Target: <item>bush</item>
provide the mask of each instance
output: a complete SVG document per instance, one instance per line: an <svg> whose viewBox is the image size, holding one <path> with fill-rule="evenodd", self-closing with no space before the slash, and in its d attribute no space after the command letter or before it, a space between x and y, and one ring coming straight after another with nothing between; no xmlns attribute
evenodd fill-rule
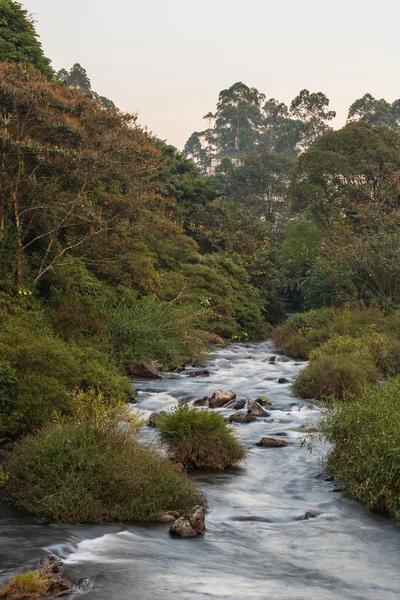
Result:
<svg viewBox="0 0 400 600"><path fill-rule="evenodd" d="M180 366L186 361L199 359L207 350L208 341L223 341L201 329L201 320L211 316L211 311L178 302L162 302L154 297L146 297L139 301L132 307L122 307L115 312L111 326L111 333L115 344L117 356L122 365L128 370L140 359L161 359L169 368L175 368Z"/></svg>
<svg viewBox="0 0 400 600"><path fill-rule="evenodd" d="M227 424L223 415L217 412L206 410L199 410L186 404L181 404L171 413L164 416L160 424L160 431L161 439L166 442L172 458L186 466L201 468L222 469L235 465L245 457L245 451L242 445L238 440L232 428Z"/></svg>
<svg viewBox="0 0 400 600"><path fill-rule="evenodd" d="M10 374L17 381L7 387L7 399L0 394L0 438L31 431L52 419L54 410L66 413L71 409L72 393L76 390L93 388L102 392L110 404L127 399L132 390L129 380L121 374L106 354L94 348L77 346L74 342L69 343L57 337L41 323L39 317L25 312L16 311L13 315L2 314L3 320L0 336L0 362L10 367Z"/></svg>
<svg viewBox="0 0 400 600"><path fill-rule="evenodd" d="M11 456L4 464L3 494L6 501L48 522L70 522L93 523L121 521L157 521L165 511L183 512L198 504L205 504L204 498L190 483L186 476L177 472L172 464L152 450L138 446L133 434L137 428L137 422L129 423L129 414L120 407L110 412L102 399L79 394L75 399L76 417L72 420L47 426L37 435L27 437L17 444Z"/></svg>
<svg viewBox="0 0 400 600"><path fill-rule="evenodd" d="M346 496L362 501L368 510L386 511L395 521L400 521L400 377L390 379L368 391L349 404L338 403L332 411L326 412L317 425L317 433L310 434L311 441L315 438L325 438L333 446L327 457L327 468L335 473L335 477L346 481L345 490ZM315 422L312 426L315 430Z"/></svg>
<svg viewBox="0 0 400 600"><path fill-rule="evenodd" d="M326 399L332 397L341 399L359 394L368 386L376 382L380 378L380 373L372 362L355 354L339 354L335 355L322 355L311 363L304 369L300 373L293 385L293 392L297 395L307 398L318 399Z"/></svg>
<svg viewBox="0 0 400 600"><path fill-rule="evenodd" d="M361 358L374 363L377 369L384 375L394 375L400 370L400 341L378 333L372 333L359 337L343 336L335 335L319 347L310 353L310 360L313 361L325 355L350 354L355 354Z"/></svg>
<svg viewBox="0 0 400 600"><path fill-rule="evenodd" d="M45 576L41 571L31 571L13 576L10 582L5 586L0 589L0 597L12 598L12 600L23 600L29 597L38 598L46 597L51 587L54 582L54 578L50 576Z"/></svg>

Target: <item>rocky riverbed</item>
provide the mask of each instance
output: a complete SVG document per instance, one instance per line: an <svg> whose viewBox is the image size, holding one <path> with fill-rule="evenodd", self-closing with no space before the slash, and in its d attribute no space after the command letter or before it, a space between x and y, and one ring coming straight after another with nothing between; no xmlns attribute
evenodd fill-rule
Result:
<svg viewBox="0 0 400 600"><path fill-rule="evenodd" d="M0 584L17 568L29 568L37 559L53 553L63 559L65 577L77 584L84 579L85 598L94 600L161 599L166 600L230 599L263 600L272 597L282 600L338 600L397 600L400 594L400 533L398 527L383 517L364 514L362 506L335 493L335 482L316 478L322 469L319 459L326 449L321 445L312 455L299 447L300 427L306 420L318 417L319 409L291 395L290 384L304 365L283 356L267 344L260 343L216 348L203 368L210 373L190 376L199 366L155 380L135 379L135 386L140 390L137 406L147 418L151 413L169 409L182 400L192 403L199 399L210 398L216 390L233 390L236 394L234 405L228 408L217 408L233 421L248 450L248 456L242 467L219 473L197 472L194 478L209 500L210 510L205 534L192 539L180 539L168 535L170 524L152 525L45 526L5 505L0 505ZM270 399L272 405L259 404L266 414L257 409L252 420L231 419L238 412L247 415L248 406L261 397ZM157 428L143 427L143 443L157 443Z"/></svg>

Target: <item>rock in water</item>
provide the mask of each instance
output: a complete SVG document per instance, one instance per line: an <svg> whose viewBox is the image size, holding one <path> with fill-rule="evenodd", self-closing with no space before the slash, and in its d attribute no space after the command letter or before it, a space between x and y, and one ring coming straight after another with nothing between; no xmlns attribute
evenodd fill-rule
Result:
<svg viewBox="0 0 400 600"><path fill-rule="evenodd" d="M194 406L206 406L208 402L208 397L204 397L200 399L194 401Z"/></svg>
<svg viewBox="0 0 400 600"><path fill-rule="evenodd" d="M197 534L192 527L188 519L184 516L179 518L171 525L170 530L171 534L181 538L188 538L197 537Z"/></svg>
<svg viewBox="0 0 400 600"><path fill-rule="evenodd" d="M220 408L226 406L236 398L236 393L232 391L225 391L217 390L212 396L209 403L209 407L213 409L216 408Z"/></svg>
<svg viewBox="0 0 400 600"><path fill-rule="evenodd" d="M256 445L260 447L271 448L282 447L287 446L287 444L284 440L280 439L277 439L269 437L263 437Z"/></svg>
<svg viewBox="0 0 400 600"><path fill-rule="evenodd" d="M278 379L278 384L286 384L290 383L290 380L289 380L285 378L282 377Z"/></svg>
<svg viewBox="0 0 400 600"><path fill-rule="evenodd" d="M205 512L204 508L200 506L195 506L190 512L185 515L188 519L191 526L196 533L198 535L202 534L206 529L205 518Z"/></svg>
<svg viewBox="0 0 400 600"><path fill-rule="evenodd" d="M234 406L234 410L239 410L243 409L246 405L247 401L244 399L237 401Z"/></svg>
<svg viewBox="0 0 400 600"><path fill-rule="evenodd" d="M162 419L163 415L167 415L166 411L161 411L160 413L156 412L154 412L150 415L149 419L148 424L150 427L158 427L161 419Z"/></svg>
<svg viewBox="0 0 400 600"><path fill-rule="evenodd" d="M266 405L271 406L272 404L269 398L267 397L258 397L255 402L261 405L261 406L265 406Z"/></svg>
<svg viewBox="0 0 400 600"><path fill-rule="evenodd" d="M157 378L161 379L163 376L161 372L147 362L141 359L135 366L130 369L130 375L137 376L135 377Z"/></svg>
<svg viewBox="0 0 400 600"><path fill-rule="evenodd" d="M201 369L203 370L199 370L192 372L191 371L188 375L189 377L208 376L210 376L210 371L206 369Z"/></svg>
<svg viewBox="0 0 400 600"><path fill-rule="evenodd" d="M257 421L256 417L254 415L241 412L236 412L229 417L229 421L231 422L240 423L248 423L252 422Z"/></svg>
<svg viewBox="0 0 400 600"><path fill-rule="evenodd" d="M271 415L265 409L256 402L249 408L248 412L249 414L255 416L268 417Z"/></svg>
<svg viewBox="0 0 400 600"><path fill-rule="evenodd" d="M178 519L170 526L170 534L183 538L191 538L201 534L206 530L205 521L205 510L200 506L196 506L190 511Z"/></svg>

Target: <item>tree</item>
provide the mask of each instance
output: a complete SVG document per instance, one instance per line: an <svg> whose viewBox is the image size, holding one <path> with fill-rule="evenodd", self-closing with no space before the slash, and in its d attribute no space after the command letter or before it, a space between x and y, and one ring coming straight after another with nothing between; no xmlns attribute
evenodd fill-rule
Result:
<svg viewBox="0 0 400 600"><path fill-rule="evenodd" d="M347 120L348 122L357 121L363 121L375 126L385 126L397 131L400 129L400 100L396 100L391 104L384 99L375 99L371 94L367 93L362 98L358 99L350 106Z"/></svg>
<svg viewBox="0 0 400 600"><path fill-rule="evenodd" d="M398 205L400 194L400 136L387 128L375 128L364 122L353 122L338 131L327 133L300 157L291 188L294 210L300 212L308 210L318 225L328 231L334 222L343 218L363 222L368 218L371 223L376 216L368 216L368 210L374 206L380 206L383 211L389 211Z"/></svg>
<svg viewBox="0 0 400 600"><path fill-rule="evenodd" d="M64 68L57 72L55 77L57 81L70 87L80 89L89 97L93 98L101 106L106 109L115 108L115 104L109 99L104 96L100 96L97 92L93 91L91 87L91 83L86 71L79 63L75 63L72 67L69 72Z"/></svg>
<svg viewBox="0 0 400 600"><path fill-rule="evenodd" d="M21 4L12 0L0 0L0 60L6 60L25 63L34 67L43 73L47 78L52 79L54 75L53 70L50 65L50 60L44 56L43 50L34 27L34 23L26 10L22 8Z"/></svg>
<svg viewBox="0 0 400 600"><path fill-rule="evenodd" d="M290 109L291 115L302 123L300 144L301 149L306 149L319 137L331 129L327 123L336 117L336 111L328 111L329 103L329 99L321 92L311 94L308 90L304 89L294 99L291 104Z"/></svg>
<svg viewBox="0 0 400 600"><path fill-rule="evenodd" d="M255 88L250 88L239 82L229 88L221 91L219 95L216 112L214 116L215 120L215 126L212 132L212 140L217 148L220 149L231 147L241 151L248 151L252 149L257 145L258 131L262 121L261 106L266 97ZM205 118L210 118L207 114Z"/></svg>
<svg viewBox="0 0 400 600"><path fill-rule="evenodd" d="M286 154L278 154L267 150L260 153L252 152L247 155L242 166L231 170L227 173L225 187L227 195L232 197L244 208L251 211L255 216L265 221L270 235L276 238L283 227L288 214L289 204L287 197L287 191L290 179L290 173L294 165L294 160Z"/></svg>

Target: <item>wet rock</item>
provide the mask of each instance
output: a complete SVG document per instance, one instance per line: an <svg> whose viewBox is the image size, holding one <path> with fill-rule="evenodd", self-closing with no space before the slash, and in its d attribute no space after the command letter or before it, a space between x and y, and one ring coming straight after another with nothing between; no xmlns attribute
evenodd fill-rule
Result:
<svg viewBox="0 0 400 600"><path fill-rule="evenodd" d="M245 413L243 412L236 412L229 417L229 420L232 424L232 422L239 423L248 423L252 422L257 421L256 417L254 415Z"/></svg>
<svg viewBox="0 0 400 600"><path fill-rule="evenodd" d="M170 527L170 533L175 536L183 538L189 538L196 537L204 532L206 528L205 521L205 512L202 506L196 506L190 511L176 520Z"/></svg>
<svg viewBox="0 0 400 600"><path fill-rule="evenodd" d="M289 435L285 432L277 432L273 434L275 435L273 436L280 437L286 437Z"/></svg>
<svg viewBox="0 0 400 600"><path fill-rule="evenodd" d="M277 358L277 357L273 355L268 358L266 362L270 364L272 364L276 362Z"/></svg>
<svg viewBox="0 0 400 600"><path fill-rule="evenodd" d="M256 445L260 447L269 448L285 447L287 444L284 440L272 438L270 437L263 437Z"/></svg>
<svg viewBox="0 0 400 600"><path fill-rule="evenodd" d="M170 534L182 538L190 538L197 537L197 534L192 527L189 521L186 517L180 517L171 525L170 530Z"/></svg>
<svg viewBox="0 0 400 600"><path fill-rule="evenodd" d="M197 535L201 535L205 531L206 527L205 520L205 512L204 508L200 506L196 506L184 516L188 519L191 526Z"/></svg>
<svg viewBox="0 0 400 600"><path fill-rule="evenodd" d="M296 521L302 521L312 519L317 517L322 513L318 511L307 511L306 513L295 518Z"/></svg>
<svg viewBox="0 0 400 600"><path fill-rule="evenodd" d="M282 377L278 379L278 384L286 384L290 383L290 380L289 380L285 378Z"/></svg>
<svg viewBox="0 0 400 600"><path fill-rule="evenodd" d="M268 417L270 416L270 413L269 413L261 406L256 402L249 408L248 413L253 416Z"/></svg>
<svg viewBox="0 0 400 600"><path fill-rule="evenodd" d="M236 402L233 408L235 410L242 410L246 405L247 401L243 399Z"/></svg>
<svg viewBox="0 0 400 600"><path fill-rule="evenodd" d="M151 427L158 427L161 420L163 416L167 414L166 411L161 411L160 413L156 412L154 412L150 415L149 419L148 424Z"/></svg>
<svg viewBox="0 0 400 600"><path fill-rule="evenodd" d="M331 473L327 473L323 472L315 476L315 479L320 480L327 482L332 482L334 479L334 475Z"/></svg>
<svg viewBox="0 0 400 600"><path fill-rule="evenodd" d="M210 371L206 369L201 369L203 370L199 370L192 372L191 371L188 375L189 377L208 376L210 376Z"/></svg>
<svg viewBox="0 0 400 600"><path fill-rule="evenodd" d="M208 402L209 398L208 397L204 397L200 399L194 401L194 406L206 406Z"/></svg>
<svg viewBox="0 0 400 600"><path fill-rule="evenodd" d="M135 366L130 369L130 375L138 377L155 378L161 379L163 376L161 372L153 366L147 362L141 359Z"/></svg>
<svg viewBox="0 0 400 600"><path fill-rule="evenodd" d="M262 397L257 398L255 402L261 405L261 406L265 406L266 405L271 406L272 404L269 398L264 396Z"/></svg>
<svg viewBox="0 0 400 600"><path fill-rule="evenodd" d="M236 393L232 391L226 391L218 390L214 392L209 402L209 407L212 409L224 407L231 403L236 397Z"/></svg>

